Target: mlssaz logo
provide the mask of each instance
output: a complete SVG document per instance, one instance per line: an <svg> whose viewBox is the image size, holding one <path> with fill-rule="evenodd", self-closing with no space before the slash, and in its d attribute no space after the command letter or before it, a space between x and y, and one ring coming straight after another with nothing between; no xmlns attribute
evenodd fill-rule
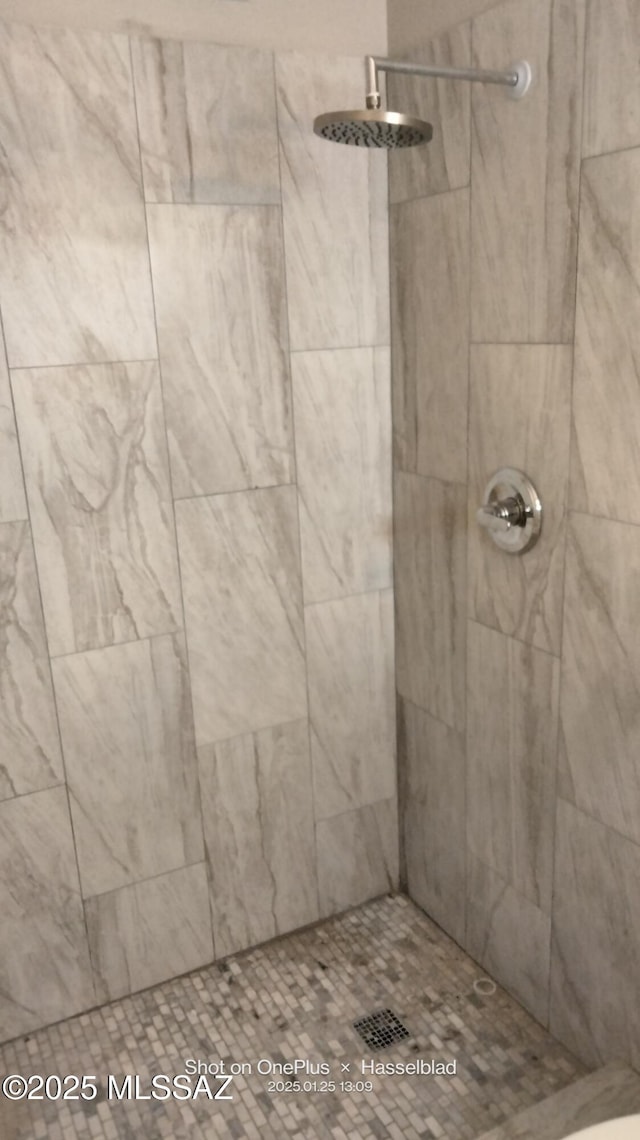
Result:
<svg viewBox="0 0 640 1140"><path fill-rule="evenodd" d="M154 1075L148 1084L144 1084L140 1075L128 1075L120 1078L110 1075L108 1079L107 1100L194 1100L201 1096L211 1100L233 1100L233 1095L227 1091L233 1080L233 1076L222 1076L213 1078L203 1075L193 1078L185 1073L172 1076L161 1074Z"/></svg>

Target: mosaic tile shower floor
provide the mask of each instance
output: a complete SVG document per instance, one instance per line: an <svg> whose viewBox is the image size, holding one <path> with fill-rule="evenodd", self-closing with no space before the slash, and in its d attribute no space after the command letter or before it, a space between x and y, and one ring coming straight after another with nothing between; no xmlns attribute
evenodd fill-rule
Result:
<svg viewBox="0 0 640 1140"><path fill-rule="evenodd" d="M500 989L492 996L479 995L473 987L482 970L403 896L382 898L337 918L13 1042L0 1049L1 1073L96 1074L100 1090L96 1101L24 1102L11 1109L8 1140L270 1140L470 1140L531 1104L547 1097L584 1073L582 1066ZM142 1091L148 1092L152 1074L182 1074L187 1059L252 1063L254 1072L232 1080L232 1101L106 1100L107 1075L140 1074ZM331 1063L331 1075L308 1080L372 1080L371 1092L268 1092L270 1077L254 1070L260 1058L281 1062L298 1058ZM357 1035L352 1022L381 1008L391 1010L409 1030L409 1037L379 1052L372 1052ZM406 1062L418 1059L457 1062L457 1075L361 1076L360 1061ZM341 1063L351 1063L350 1075L341 1073ZM221 1083L210 1077L211 1091L218 1091Z"/></svg>

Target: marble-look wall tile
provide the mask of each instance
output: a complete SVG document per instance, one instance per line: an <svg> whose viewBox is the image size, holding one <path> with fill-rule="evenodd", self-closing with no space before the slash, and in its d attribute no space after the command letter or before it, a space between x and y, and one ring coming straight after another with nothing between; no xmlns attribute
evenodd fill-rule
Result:
<svg viewBox="0 0 640 1140"><path fill-rule="evenodd" d="M312 126L315 116L338 106L355 107L364 104L362 59L285 54L275 57L280 141L283 208L291 341L293 350L389 344L387 191L387 165L385 151L338 146L313 134Z"/></svg>
<svg viewBox="0 0 640 1140"><path fill-rule="evenodd" d="M640 912L637 905L640 876L640 848L559 799L558 804L551 981L550 1031L588 1064L596 1066L613 1057L626 1058L637 1069L640 1064L640 1028L636 1012L640 1003Z"/></svg>
<svg viewBox="0 0 640 1140"><path fill-rule="evenodd" d="M548 913L551 905L558 712L559 660L478 624L469 621L467 683L467 821L469 850L535 905Z"/></svg>
<svg viewBox="0 0 640 1140"><path fill-rule="evenodd" d="M573 417L574 444L572 448L571 505L576 509L640 524L640 402L638 398L638 370L640 366L640 326L636 316L640 294L640 150L589 160L583 164Z"/></svg>
<svg viewBox="0 0 640 1140"><path fill-rule="evenodd" d="M469 854L467 861L467 921L465 949L544 1026L548 1022L548 1004L551 919L491 869Z"/></svg>
<svg viewBox="0 0 640 1140"><path fill-rule="evenodd" d="M472 347L471 364L469 452L469 615L486 624L559 656L561 641L565 506L568 479L571 395L572 349L568 346L517 345L485 345ZM543 503L543 531L536 545L521 558L506 555L477 524L475 516L491 474L505 465L523 470L532 479Z"/></svg>
<svg viewBox="0 0 640 1140"><path fill-rule="evenodd" d="M474 84L472 94L472 339L493 342L570 342L573 338L578 212L582 69L584 34L584 0L513 0L495 7L473 21L473 67L502 69L511 60L528 59L534 72L533 86L525 99L512 101L501 87Z"/></svg>
<svg viewBox="0 0 640 1140"><path fill-rule="evenodd" d="M197 742L202 745L306 717L307 713L300 561L295 488L285 487L189 500L177 503L177 520Z"/></svg>
<svg viewBox="0 0 640 1140"><path fill-rule="evenodd" d="M287 347L287 321L280 213L277 207L154 206L148 209L150 243L174 496L178 498L289 482L293 476L290 395Z"/></svg>
<svg viewBox="0 0 640 1140"><path fill-rule="evenodd" d="M636 0L590 0L587 19L583 154L590 156L638 146L640 142L640 59L636 48L640 37L640 7Z"/></svg>
<svg viewBox="0 0 640 1140"><path fill-rule="evenodd" d="M197 771L187 669L182 635L170 635L57 659L52 663L83 897L106 892L203 859L203 840L198 798Z"/></svg>
<svg viewBox="0 0 640 1140"><path fill-rule="evenodd" d="M199 749L200 778L216 953L220 958L318 919L318 899L315 864L314 828L307 720L300 720Z"/></svg>
<svg viewBox="0 0 640 1140"><path fill-rule="evenodd" d="M296 451L305 603L310 603L384 588L391 585L392 563L391 436L389 350L367 348L294 354L292 360Z"/></svg>
<svg viewBox="0 0 640 1140"><path fill-rule="evenodd" d="M433 127L433 138L429 145L389 151L389 195L392 203L467 186L470 179L470 101L471 89L469 84L389 73L386 78L388 107L430 122ZM471 55L471 23L462 23L448 30L427 43L411 49L410 56L413 63L452 67L469 67Z"/></svg>
<svg viewBox="0 0 640 1140"><path fill-rule="evenodd" d="M464 944L465 922L465 752L463 736L400 697L398 704L398 762L401 794L400 805L407 887L410 897L460 944Z"/></svg>
<svg viewBox="0 0 640 1140"><path fill-rule="evenodd" d="M397 803L395 798L370 805L318 822L316 831L321 916L329 916L398 888L399 856Z"/></svg>
<svg viewBox="0 0 640 1140"><path fill-rule="evenodd" d="M214 957L205 863L198 863L143 882L136 883L86 900L85 907L90 952L98 1002L107 1002L188 972L211 962Z"/></svg>
<svg viewBox="0 0 640 1140"><path fill-rule="evenodd" d="M95 1003L66 791L62 786L0 803L0 914L0 1040L6 1040L73 1015Z"/></svg>
<svg viewBox="0 0 640 1140"><path fill-rule="evenodd" d="M273 54L234 46L206 43L132 39L132 49L145 193L147 202L208 203L271 203L280 201L279 172Z"/></svg>
<svg viewBox="0 0 640 1140"><path fill-rule="evenodd" d="M640 643L636 622L640 609L640 529L602 519L573 514L568 534L561 712L562 736L560 771L562 795L583 810L640 844L640 782L638 776L638 758L640 751Z"/></svg>
<svg viewBox="0 0 640 1140"><path fill-rule="evenodd" d="M464 724L465 682L466 511L464 486L397 472L395 479L394 523L395 539L394 551L396 598L396 671L398 692L451 727L460 727Z"/></svg>
<svg viewBox="0 0 640 1140"><path fill-rule="evenodd" d="M490 1131L482 1134L481 1140L564 1140L594 1126L640 1111L640 1077L626 1065L614 1062L571 1082L559 1091L534 1104Z"/></svg>
<svg viewBox="0 0 640 1140"><path fill-rule="evenodd" d="M28 515L11 391L1 324L0 325L0 523L26 519Z"/></svg>
<svg viewBox="0 0 640 1140"><path fill-rule="evenodd" d="M150 362L69 368L24 370L13 373L14 393L50 650L53 657L173 630L180 624L178 573L161 397L157 363Z"/></svg>
<svg viewBox="0 0 640 1140"><path fill-rule="evenodd" d="M3 156L3 214L0 229L0 300L2 304L9 363L17 367L154 358L156 346L129 47L126 37L32 28L14 23L0 27L0 152Z"/></svg>
<svg viewBox="0 0 640 1140"><path fill-rule="evenodd" d="M405 470L453 481L466 482L467 414L469 362L469 192L465 189L396 206L391 210L391 304L394 333L392 349L394 445L394 463Z"/></svg>
<svg viewBox="0 0 640 1140"><path fill-rule="evenodd" d="M393 593L388 590L381 593L371 593L306 607L305 615L314 796L316 820L327 818L394 796L396 787L393 604Z"/></svg>
<svg viewBox="0 0 640 1140"><path fill-rule="evenodd" d="M62 761L35 563L28 522L0 523L0 734L1 748L0 771L0 800L54 786L64 780Z"/></svg>

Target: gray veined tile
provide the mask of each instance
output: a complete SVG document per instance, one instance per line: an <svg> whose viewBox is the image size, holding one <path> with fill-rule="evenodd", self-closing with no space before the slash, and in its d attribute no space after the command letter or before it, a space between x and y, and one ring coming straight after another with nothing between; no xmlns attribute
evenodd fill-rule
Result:
<svg viewBox="0 0 640 1140"><path fill-rule="evenodd" d="M395 796L391 799L362 807L325 820L318 821L316 828L318 870L321 916L327 916L361 904L367 900L397 889L399 868L397 802Z"/></svg>
<svg viewBox="0 0 640 1140"><path fill-rule="evenodd" d="M181 501L176 504L178 533L197 740L199 746L305 717L307 713L300 561L295 487L282 487Z"/></svg>
<svg viewBox="0 0 640 1140"><path fill-rule="evenodd" d="M640 405L638 399L638 369L640 365L640 330L637 318L640 284L638 261L640 250L640 153L636 150L589 160L583 164L576 331L571 488L571 505L576 509L640 524Z"/></svg>
<svg viewBox="0 0 640 1140"><path fill-rule="evenodd" d="M363 68L362 59L285 54L275 57L281 157L282 191L291 341L293 350L389 344L387 185L387 166L385 152L336 145L314 135L312 127L314 117L325 111L363 105Z"/></svg>
<svg viewBox="0 0 640 1140"><path fill-rule="evenodd" d="M0 912L0 1037L5 1040L68 1017L93 1005L95 1000L66 792L62 786L0 803Z"/></svg>
<svg viewBox="0 0 640 1140"><path fill-rule="evenodd" d="M467 858L467 919L465 949L542 1024L547 1024L550 957L550 941L551 919L494 871L470 853Z"/></svg>
<svg viewBox="0 0 640 1140"><path fill-rule="evenodd" d="M365 348L294 354L292 361L297 471L305 603L309 603L389 587L392 573L391 436L389 349Z"/></svg>
<svg viewBox="0 0 640 1140"><path fill-rule="evenodd" d="M463 727L465 696L466 490L463 486L396 471L394 514L394 555L396 598L396 671L398 692L451 727Z"/></svg>
<svg viewBox="0 0 640 1140"><path fill-rule="evenodd" d="M396 787L393 604L393 591L386 590L306 607L305 616L315 818L322 819L393 797Z"/></svg>
<svg viewBox="0 0 640 1140"><path fill-rule="evenodd" d="M469 621L467 681L467 832L470 851L543 912L550 913L552 882L559 674L560 664L556 658Z"/></svg>
<svg viewBox="0 0 640 1140"><path fill-rule="evenodd" d="M465 748L463 735L438 721L401 697L398 703L398 756L401 822L408 894L460 945L464 944L465 920L465 869L466 847L465 806Z"/></svg>
<svg viewBox="0 0 640 1140"><path fill-rule="evenodd" d="M182 635L170 635L60 658L52 663L83 896L89 897L202 860L203 843L189 683Z"/></svg>
<svg viewBox="0 0 640 1140"><path fill-rule="evenodd" d="M638 146L640 142L640 61L637 50L640 33L640 8L635 0L590 0L587 21L583 155L590 156Z"/></svg>
<svg viewBox="0 0 640 1140"><path fill-rule="evenodd" d="M637 966L640 955L640 915L637 907L640 888L640 848L559 799L558 806L551 982L551 1032L587 1063L594 1066L614 1057L627 1061L637 1069L640 1062L640 1032L636 1011L640 1002L640 976Z"/></svg>
<svg viewBox="0 0 640 1140"><path fill-rule="evenodd" d="M131 40L145 192L147 202L240 203L279 203L280 191L273 57L271 53L218 44L138 39Z"/></svg>
<svg viewBox="0 0 640 1140"><path fill-rule="evenodd" d="M287 343L287 322L280 211L275 207L154 206L148 209L150 243L174 496L180 498L290 482L294 473Z"/></svg>
<svg viewBox="0 0 640 1140"><path fill-rule="evenodd" d="M466 482L467 414L469 363L469 191L463 190L393 206L391 213L391 305L394 334L392 349L394 441L395 463L405 470L453 481Z"/></svg>
<svg viewBox="0 0 640 1140"><path fill-rule="evenodd" d="M571 346L515 345L473 345L471 359L469 454L469 578L468 587L470 615L483 623L559 656L561 643L565 510L568 480L571 401L572 354ZM537 544L521 557L512 556L499 549L474 518L490 475L505 465L523 470L533 480L543 505L543 529Z"/></svg>
<svg viewBox="0 0 640 1140"><path fill-rule="evenodd" d="M640 1078L632 1069L618 1062L613 1062L577 1080L574 1080L559 1091L523 1110L503 1124L482 1135L478 1140L562 1140L592 1126L610 1121L624 1115L630 1115L640 1110Z"/></svg>
<svg viewBox="0 0 640 1140"><path fill-rule="evenodd" d="M0 800L40 790L61 783L64 779L46 641L34 558L28 522L0 523L0 740L2 744L0 766Z"/></svg>
<svg viewBox="0 0 640 1140"><path fill-rule="evenodd" d="M16 371L12 377L50 651L53 657L173 630L181 624L176 550L158 366L155 362Z"/></svg>
<svg viewBox="0 0 640 1140"><path fill-rule="evenodd" d="M562 741L560 776L562 795L584 811L640 844L640 775L638 764L640 745L640 644L636 625L640 608L640 528L573 514L568 536L561 702Z"/></svg>
<svg viewBox="0 0 640 1140"><path fill-rule="evenodd" d="M198 749L205 838L209 868L214 937L217 957L225 956L317 920L318 912L311 777L307 720L300 720Z"/></svg>
<svg viewBox="0 0 640 1140"><path fill-rule="evenodd" d="M470 178L470 106L471 88L469 84L389 73L386 78L388 107L430 122L433 127L433 138L429 145L389 151L389 187L391 203L468 186ZM411 49L410 58L413 63L452 67L469 67L471 56L471 23L462 23L444 32L427 43Z"/></svg>
<svg viewBox="0 0 640 1140"><path fill-rule="evenodd" d="M26 519L28 515L14 413L1 324L0 325L0 522L6 522Z"/></svg>
<svg viewBox="0 0 640 1140"><path fill-rule="evenodd" d="M121 37L4 24L0 30L0 150L7 165L0 239L0 293L10 367L19 367L149 358L157 354L128 39Z"/></svg>
<svg viewBox="0 0 640 1140"><path fill-rule="evenodd" d="M472 21L473 67L502 69L510 61L527 59L533 68L534 82L525 100L510 100L502 87L474 84L472 94L472 337L475 341L569 343L573 338L577 236L585 0L516 0L493 8Z"/></svg>
<svg viewBox="0 0 640 1140"><path fill-rule="evenodd" d="M97 997L100 1002L107 1002L189 972L213 960L213 948L206 868L204 863L198 863L149 880L133 884L86 900L85 907L90 951Z"/></svg>

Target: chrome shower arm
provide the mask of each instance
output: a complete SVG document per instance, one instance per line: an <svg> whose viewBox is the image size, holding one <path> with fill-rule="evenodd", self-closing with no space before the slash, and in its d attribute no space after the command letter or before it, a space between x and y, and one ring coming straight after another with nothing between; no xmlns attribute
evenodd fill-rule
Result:
<svg viewBox="0 0 640 1140"><path fill-rule="evenodd" d="M433 78L440 78L501 85L510 88L510 94L516 98L522 97L529 88L531 81L531 70L528 63L522 62L515 64L510 71L498 71L468 68L457 68L413 63L409 61L398 61L380 57L366 56L365 61L366 89L366 106L371 109L379 108L381 104L378 77L378 71L382 71Z"/></svg>

